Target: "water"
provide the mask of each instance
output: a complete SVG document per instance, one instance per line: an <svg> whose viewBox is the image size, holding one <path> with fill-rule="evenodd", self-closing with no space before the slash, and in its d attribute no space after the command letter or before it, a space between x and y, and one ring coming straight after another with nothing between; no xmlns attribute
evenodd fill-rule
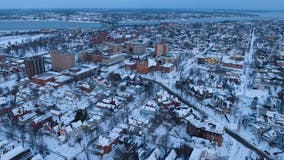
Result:
<svg viewBox="0 0 284 160"><path fill-rule="evenodd" d="M103 25L99 23L90 23L74 22L56 21L0 21L0 31L6 31L25 30L31 30L50 29L61 29L80 28L98 28L103 27Z"/></svg>
<svg viewBox="0 0 284 160"><path fill-rule="evenodd" d="M267 18L278 19L282 19L283 21L284 17L284 11L268 11L264 12L257 12L253 13L256 14L260 16L261 17Z"/></svg>

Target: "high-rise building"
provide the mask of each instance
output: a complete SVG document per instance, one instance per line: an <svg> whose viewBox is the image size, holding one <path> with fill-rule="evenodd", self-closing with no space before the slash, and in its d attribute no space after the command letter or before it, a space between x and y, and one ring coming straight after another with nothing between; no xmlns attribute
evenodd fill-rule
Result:
<svg viewBox="0 0 284 160"><path fill-rule="evenodd" d="M109 43L107 44L110 50L110 53L114 54L121 53L122 53L122 46L119 44L111 43Z"/></svg>
<svg viewBox="0 0 284 160"><path fill-rule="evenodd" d="M52 51L50 52L51 58L52 69L59 72L70 68L75 66L75 56L74 54L70 54L66 53L62 54L56 51Z"/></svg>
<svg viewBox="0 0 284 160"><path fill-rule="evenodd" d="M155 52L155 56L157 56L166 55L169 50L168 44L156 44L155 46L154 44Z"/></svg>
<svg viewBox="0 0 284 160"><path fill-rule="evenodd" d="M125 45L126 51L127 53L134 54L144 54L146 51L146 43L142 42L127 42Z"/></svg>
<svg viewBox="0 0 284 160"><path fill-rule="evenodd" d="M25 60L24 62L25 66L25 70L28 77L31 78L35 75L38 74L45 72L45 68L44 57L40 56L35 56Z"/></svg>

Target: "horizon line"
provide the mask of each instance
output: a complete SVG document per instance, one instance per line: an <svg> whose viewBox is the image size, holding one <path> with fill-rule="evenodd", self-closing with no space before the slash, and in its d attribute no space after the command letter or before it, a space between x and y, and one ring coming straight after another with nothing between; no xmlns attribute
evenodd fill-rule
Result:
<svg viewBox="0 0 284 160"><path fill-rule="evenodd" d="M56 8L57 7L53 7L51 8L0 8L0 10L78 10L87 9L106 10L144 10L186 10L205 11L243 11L252 11L254 12L258 11L263 12L261 11L270 12L284 12L284 8L283 10L281 9L231 9L213 8L162 8L136 8L129 7L123 8L117 7L110 7L102 8L104 7L98 8L89 8L83 7L79 8L69 7L64 8L60 7Z"/></svg>

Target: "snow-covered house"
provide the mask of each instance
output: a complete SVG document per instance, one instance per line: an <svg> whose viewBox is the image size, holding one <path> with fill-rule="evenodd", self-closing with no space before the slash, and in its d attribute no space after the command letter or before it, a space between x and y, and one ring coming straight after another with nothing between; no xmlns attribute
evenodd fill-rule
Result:
<svg viewBox="0 0 284 160"><path fill-rule="evenodd" d="M96 154L101 155L106 154L112 151L112 149L113 145L117 144L118 141L120 136L122 135L122 130L123 129L115 127L117 128L114 128L106 135L105 136L101 135L98 137L98 140L96 144L97 149L95 150Z"/></svg>

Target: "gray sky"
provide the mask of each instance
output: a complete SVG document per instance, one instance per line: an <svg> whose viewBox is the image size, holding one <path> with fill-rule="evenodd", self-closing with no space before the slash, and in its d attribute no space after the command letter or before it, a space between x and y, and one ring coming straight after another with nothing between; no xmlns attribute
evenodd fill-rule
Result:
<svg viewBox="0 0 284 160"><path fill-rule="evenodd" d="M1 0L0 4L0 8L6 8L4 9L11 8L179 8L202 9L245 9L268 10L284 10L284 0Z"/></svg>

